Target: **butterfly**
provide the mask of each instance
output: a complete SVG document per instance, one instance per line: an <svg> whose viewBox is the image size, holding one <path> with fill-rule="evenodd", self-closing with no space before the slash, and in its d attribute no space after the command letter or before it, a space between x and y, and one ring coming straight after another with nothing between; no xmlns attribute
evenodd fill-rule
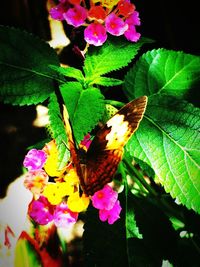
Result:
<svg viewBox="0 0 200 267"><path fill-rule="evenodd" d="M87 195L93 195L97 191L103 188L105 184L111 182L117 170L119 164L123 156L124 147L130 138L138 128L141 120L142 120L147 104L147 96L142 96L128 103L119 110L98 130L87 151L84 151L77 147L74 138L73 132L66 107L64 106L63 114L66 132L68 139L68 144L71 156L71 160L79 178L82 191Z"/></svg>

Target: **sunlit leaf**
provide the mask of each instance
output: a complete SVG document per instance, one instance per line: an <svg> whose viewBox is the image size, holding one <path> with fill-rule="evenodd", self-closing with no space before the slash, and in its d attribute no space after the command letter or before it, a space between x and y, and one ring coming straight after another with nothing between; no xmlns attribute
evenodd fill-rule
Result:
<svg viewBox="0 0 200 267"><path fill-rule="evenodd" d="M92 130L99 121L103 115L105 106L104 101L103 95L101 93L98 89L92 87L85 90L83 90L82 85L77 82L68 82L61 87L61 92L63 96L64 101L69 113L70 119L73 129L76 141L80 142L86 134Z"/></svg>
<svg viewBox="0 0 200 267"><path fill-rule="evenodd" d="M195 87L196 83L200 81L200 57L198 56L187 54L180 51L174 51L163 49L158 49L156 50L148 51L147 53L143 54L137 62L128 72L125 78L124 85L124 91L130 100L134 98L138 97L142 95L147 95L147 96L158 93L161 94L168 94L179 97L184 97L188 92L191 88Z"/></svg>
<svg viewBox="0 0 200 267"><path fill-rule="evenodd" d="M132 155L133 156L142 160L151 166L155 172L157 180L164 186L165 190L171 194L171 196L184 205L189 209L193 209L200 214L200 149L199 151L200 137L199 131L200 125L200 114L199 109L184 101L183 102L172 97L166 96L161 96L157 95L157 97L150 97L149 100L147 110L138 130L127 145L127 148Z"/></svg>
<svg viewBox="0 0 200 267"><path fill-rule="evenodd" d="M100 76L115 70L119 70L123 67L127 66L136 55L141 47L146 43L152 42L150 40L143 38L136 43L132 43L122 39L118 39L114 38L116 39L111 39L106 42L103 46L99 47L90 47L85 60L83 70L84 68L85 76L89 79L93 79Z"/></svg>
<svg viewBox="0 0 200 267"><path fill-rule="evenodd" d="M52 93L49 100L49 104L48 106L49 110L48 114L49 112L50 125L53 136L53 137L56 141L56 144L59 152L58 165L58 169L62 169L66 164L69 158L70 153L66 145L67 145L67 136L65 130L64 123L62 118L62 114L60 113L60 109L56 95L53 93Z"/></svg>

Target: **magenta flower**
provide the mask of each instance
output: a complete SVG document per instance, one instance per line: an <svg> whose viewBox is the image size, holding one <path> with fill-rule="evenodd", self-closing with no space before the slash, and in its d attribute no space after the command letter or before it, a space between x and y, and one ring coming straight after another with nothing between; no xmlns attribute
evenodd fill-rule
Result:
<svg viewBox="0 0 200 267"><path fill-rule="evenodd" d="M129 25L128 30L124 33L124 37L125 36L127 40L134 42L137 42L140 38L141 34L137 32L136 33L136 29L134 25Z"/></svg>
<svg viewBox="0 0 200 267"><path fill-rule="evenodd" d="M66 227L72 224L76 223L76 222L78 218L78 212L72 212L64 202L63 201L60 205L56 206L56 208L54 214L54 222L57 228L58 227Z"/></svg>
<svg viewBox="0 0 200 267"><path fill-rule="evenodd" d="M107 32L108 32L113 35L118 36L123 35L124 33L128 28L128 24L124 22L122 18L118 17L115 13L110 13L112 14L108 15L105 21L105 25Z"/></svg>
<svg viewBox="0 0 200 267"><path fill-rule="evenodd" d="M92 205L96 208L102 210L100 209L108 210L112 209L114 205L117 200L118 196L118 193L112 189L109 185L105 185L104 188L96 192L95 193L91 198L92 201Z"/></svg>
<svg viewBox="0 0 200 267"><path fill-rule="evenodd" d="M49 222L53 221L53 207L44 196L39 196L41 197L37 200L32 201L29 208L29 214L32 219L39 224L44 225L48 224Z"/></svg>
<svg viewBox="0 0 200 267"><path fill-rule="evenodd" d="M59 4L56 6L50 9L49 13L50 13L51 18L55 19L56 20L60 20L58 21L64 20L63 14L70 8L70 6L68 2L69 1L61 0Z"/></svg>
<svg viewBox="0 0 200 267"><path fill-rule="evenodd" d="M88 149L92 141L91 138L91 136L88 132L88 134L83 137L85 138L81 141L81 145L85 147L87 148L85 149Z"/></svg>
<svg viewBox="0 0 200 267"><path fill-rule="evenodd" d="M32 149L27 153L23 162L24 167L26 167L29 171L32 170L36 170L41 169L46 161L47 157L46 153L42 150Z"/></svg>
<svg viewBox="0 0 200 267"><path fill-rule="evenodd" d="M74 27L78 27L84 24L85 20L87 17L87 9L79 5L74 5L74 7L69 9L68 10L67 12L63 14L64 19L66 20L68 24L74 26Z"/></svg>
<svg viewBox="0 0 200 267"><path fill-rule="evenodd" d="M121 217L119 215L122 209L120 205L120 204L119 200L117 200L114 205L112 209L108 210L104 209L100 209L99 212L99 217L101 221L105 222L107 219L109 224L113 224L113 223Z"/></svg>
<svg viewBox="0 0 200 267"><path fill-rule="evenodd" d="M99 23L91 23L84 31L84 39L85 39L87 43L92 44L90 45L100 46L106 41L107 37L106 30L104 26Z"/></svg>
<svg viewBox="0 0 200 267"><path fill-rule="evenodd" d="M134 11L126 20L125 22L129 25L132 25L137 26L141 25L140 18L139 17L139 13L136 11Z"/></svg>

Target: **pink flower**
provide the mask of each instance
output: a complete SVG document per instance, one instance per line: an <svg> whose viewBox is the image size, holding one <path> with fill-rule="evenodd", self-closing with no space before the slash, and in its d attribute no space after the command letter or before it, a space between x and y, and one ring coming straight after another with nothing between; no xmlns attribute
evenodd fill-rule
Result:
<svg viewBox="0 0 200 267"><path fill-rule="evenodd" d="M128 28L128 24L124 22L122 18L118 17L116 14L112 13L109 15L108 15L105 21L105 25L107 32L108 32L113 35L118 36L123 35L124 33Z"/></svg>
<svg viewBox="0 0 200 267"><path fill-rule="evenodd" d="M139 13L136 11L134 11L126 20L125 22L129 25L132 26L130 25L139 26L141 24L139 16Z"/></svg>
<svg viewBox="0 0 200 267"><path fill-rule="evenodd" d="M136 29L134 25L129 25L128 30L124 33L124 37L125 36L127 40L134 42L137 42L140 38L141 34L137 32L136 33Z"/></svg>
<svg viewBox="0 0 200 267"><path fill-rule="evenodd" d="M63 14L70 8L70 6L68 2L69 1L65 1L61 0L59 4L56 6L52 8L51 8L49 12L51 17L56 20L64 20Z"/></svg>
<svg viewBox="0 0 200 267"><path fill-rule="evenodd" d="M92 44L90 45L100 46L106 41L107 37L106 30L104 26L99 23L91 23L84 31L84 39L85 39L87 43Z"/></svg>
<svg viewBox="0 0 200 267"><path fill-rule="evenodd" d="M64 19L66 20L69 25L73 25L74 27L78 27L84 24L85 20L87 17L87 9L79 5L74 5L74 7L69 9L68 10L67 12L63 14Z"/></svg>
<svg viewBox="0 0 200 267"><path fill-rule="evenodd" d="M31 149L27 154L23 162L24 167L26 167L29 171L32 170L37 170L42 168L47 158L47 156L45 152L43 150Z"/></svg>
<svg viewBox="0 0 200 267"><path fill-rule="evenodd" d="M95 193L91 198L92 202L92 204L95 208L100 209L108 210L112 209L118 197L118 193L112 189L109 185L105 185L104 188L96 192Z"/></svg>
<svg viewBox="0 0 200 267"><path fill-rule="evenodd" d="M99 217L101 221L105 222L107 219L109 224L113 224L113 223L121 217L119 215L122 209L120 205L120 204L119 200L117 200L114 205L112 209L108 210L104 209L100 209L99 212Z"/></svg>
<svg viewBox="0 0 200 267"><path fill-rule="evenodd" d="M81 141L81 145L85 147L87 148L85 149L88 149L92 141L91 139L91 135L90 134L86 134L88 135L85 135L83 140Z"/></svg>
<svg viewBox="0 0 200 267"><path fill-rule="evenodd" d="M41 197L37 200L32 201L29 208L29 214L32 219L39 224L44 225L45 225L52 221L53 219L53 207L44 196L39 196Z"/></svg>
<svg viewBox="0 0 200 267"><path fill-rule="evenodd" d="M56 206L56 208L54 214L54 222L57 228L58 227L66 227L72 224L76 223L76 222L78 218L78 212L72 212L64 202L63 201L60 205Z"/></svg>

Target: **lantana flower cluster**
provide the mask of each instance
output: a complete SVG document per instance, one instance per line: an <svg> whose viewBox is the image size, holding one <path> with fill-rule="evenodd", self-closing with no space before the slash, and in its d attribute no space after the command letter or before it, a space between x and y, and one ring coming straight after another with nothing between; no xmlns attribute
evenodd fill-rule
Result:
<svg viewBox="0 0 200 267"><path fill-rule="evenodd" d="M59 0L59 4L57 6L50 8L50 14L53 19L63 21L61 20L66 20L67 24L71 25L76 28L84 25L84 38L87 43L96 46L101 46L106 40L108 35L106 34L108 33L115 36L119 36L124 35L126 39L132 42L137 42L140 37L140 33L137 32L136 27L140 25L140 21L139 14L135 9L135 5L130 2L130 0L90 0L88 4L83 0Z"/></svg>
<svg viewBox="0 0 200 267"><path fill-rule="evenodd" d="M28 170L25 175L24 183L25 187L33 193L33 198L29 206L29 216L37 223L41 225L45 225L49 223L54 223L58 227L65 227L75 223L78 219L79 213L85 211L91 202L93 206L99 210L99 217L101 221L108 221L109 224L113 224L119 217L121 211L121 207L118 198L118 193L112 189L110 185L105 185L104 188L98 191L92 196L88 196L83 193L80 195L80 189L79 178L71 162L66 167L61 170L57 170L58 152L55 141L51 140L42 150L32 149L26 155L23 163L24 167ZM81 144L86 150L89 146L90 142L87 135L85 139Z"/></svg>

